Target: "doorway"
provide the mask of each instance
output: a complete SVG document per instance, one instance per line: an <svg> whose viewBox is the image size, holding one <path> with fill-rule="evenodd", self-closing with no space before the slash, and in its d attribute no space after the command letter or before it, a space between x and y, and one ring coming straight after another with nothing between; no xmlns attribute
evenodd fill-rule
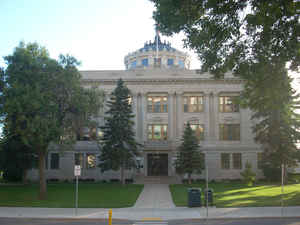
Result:
<svg viewBox="0 0 300 225"><path fill-rule="evenodd" d="M162 153L164 154L148 154L147 157L148 172L148 176L168 176L168 154L166 153Z"/></svg>

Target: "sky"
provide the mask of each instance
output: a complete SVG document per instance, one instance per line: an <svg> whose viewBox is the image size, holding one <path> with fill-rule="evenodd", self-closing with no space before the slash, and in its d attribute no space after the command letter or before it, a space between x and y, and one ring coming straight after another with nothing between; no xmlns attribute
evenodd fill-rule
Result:
<svg viewBox="0 0 300 225"><path fill-rule="evenodd" d="M78 70L124 70L124 56L142 47L146 41L153 40L155 34L152 13L154 9L153 3L147 0L0 0L0 66L5 67L3 57L12 54L15 47L22 41L26 43L31 42L36 42L47 48L51 57L57 59L60 54L70 54L77 58L82 63ZM162 39L171 42L172 46L191 55L191 69L197 69L201 66L196 55L187 49L184 49L182 40L184 36L181 34L171 37L162 37ZM300 90L299 86L294 86L300 82L295 80L293 84L295 89ZM293 77L299 77L299 74L293 73Z"/></svg>
<svg viewBox="0 0 300 225"><path fill-rule="evenodd" d="M0 34L0 66L5 66L3 56L10 55L13 51L20 41L29 42L36 42L48 49L51 57L58 58L58 54L70 54L76 57L83 64L78 68L81 70L121 70L125 69L124 62L124 56L142 47L146 41L153 40L155 35L154 24L152 17L152 13L154 9L153 3L147 0L0 0L0 19L1 23ZM184 35L178 35L174 37L162 37L163 40L170 41L173 47L188 53L192 56L191 68L195 69L200 67L196 55L183 48L182 40Z"/></svg>

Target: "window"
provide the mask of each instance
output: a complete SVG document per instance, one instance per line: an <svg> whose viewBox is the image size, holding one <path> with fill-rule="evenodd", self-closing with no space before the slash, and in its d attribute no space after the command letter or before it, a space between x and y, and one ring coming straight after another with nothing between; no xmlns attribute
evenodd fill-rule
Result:
<svg viewBox="0 0 300 225"><path fill-rule="evenodd" d="M221 153L221 169L230 169L230 154L228 153Z"/></svg>
<svg viewBox="0 0 300 225"><path fill-rule="evenodd" d="M154 58L154 66L156 67L160 67L161 65L161 58Z"/></svg>
<svg viewBox="0 0 300 225"><path fill-rule="evenodd" d="M130 68L132 68L130 69L136 68L137 63L138 62L135 61L131 62Z"/></svg>
<svg viewBox="0 0 300 225"><path fill-rule="evenodd" d="M82 169L84 166L84 154L82 153L75 153L75 165L80 165Z"/></svg>
<svg viewBox="0 0 300 225"><path fill-rule="evenodd" d="M51 157L50 166L51 169L59 169L59 154L57 153L51 153Z"/></svg>
<svg viewBox="0 0 300 225"><path fill-rule="evenodd" d="M263 158L263 154L260 152L261 153L257 153L257 167L258 169L262 169Z"/></svg>
<svg viewBox="0 0 300 225"><path fill-rule="evenodd" d="M167 102L168 98L165 96L148 96L147 111L150 113L166 113L168 111L167 106Z"/></svg>
<svg viewBox="0 0 300 225"><path fill-rule="evenodd" d="M128 99L128 104L132 106L133 102L133 100L132 96L129 96Z"/></svg>
<svg viewBox="0 0 300 225"><path fill-rule="evenodd" d="M167 60L167 65L169 66L173 66L174 64L174 59L170 58Z"/></svg>
<svg viewBox="0 0 300 225"><path fill-rule="evenodd" d="M222 112L239 112L239 105L235 102L237 97L235 96L220 96L219 99L219 111Z"/></svg>
<svg viewBox="0 0 300 225"><path fill-rule="evenodd" d="M97 134L100 140L103 138L104 134L102 130L101 129L101 128L96 129L98 130L98 133Z"/></svg>
<svg viewBox="0 0 300 225"><path fill-rule="evenodd" d="M146 59L142 59L142 65L145 67L149 66L148 65L148 58L144 58Z"/></svg>
<svg viewBox="0 0 300 225"><path fill-rule="evenodd" d="M181 60L178 61L179 68L184 68L184 62Z"/></svg>
<svg viewBox="0 0 300 225"><path fill-rule="evenodd" d="M240 140L240 124L220 124L219 130L219 134L220 140L230 140L235 141Z"/></svg>
<svg viewBox="0 0 300 225"><path fill-rule="evenodd" d="M195 134L198 140L204 140L204 125L200 124L193 124L191 121L190 126L193 131L195 131Z"/></svg>
<svg viewBox="0 0 300 225"><path fill-rule="evenodd" d="M97 168L96 167L96 156L95 154L87 153L86 156L86 161L87 169Z"/></svg>
<svg viewBox="0 0 300 225"><path fill-rule="evenodd" d="M240 153L234 153L232 154L233 160L233 169L242 169L242 154Z"/></svg>
<svg viewBox="0 0 300 225"><path fill-rule="evenodd" d="M91 127L89 130L89 140L97 140L97 128L95 127Z"/></svg>
<svg viewBox="0 0 300 225"><path fill-rule="evenodd" d="M167 140L167 125L160 125L150 124L152 125L148 125L148 140Z"/></svg>
<svg viewBox="0 0 300 225"><path fill-rule="evenodd" d="M184 96L183 99L183 104L184 112L202 112L203 110L203 97L201 96Z"/></svg>

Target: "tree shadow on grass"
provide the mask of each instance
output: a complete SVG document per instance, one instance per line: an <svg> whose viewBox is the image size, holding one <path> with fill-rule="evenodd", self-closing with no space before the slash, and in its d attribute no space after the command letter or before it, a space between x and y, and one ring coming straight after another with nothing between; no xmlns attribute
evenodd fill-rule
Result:
<svg viewBox="0 0 300 225"><path fill-rule="evenodd" d="M215 202L217 207L253 207L274 206L281 206L281 199L283 198L285 207L286 206L299 206L300 204L300 191L294 191L289 193L283 194L281 197L281 194L270 196L238 196L238 194L235 198L227 199L229 200L224 199L224 195L221 196L217 195L215 197Z"/></svg>
<svg viewBox="0 0 300 225"><path fill-rule="evenodd" d="M214 189L214 201L217 207L243 207L266 206L281 206L281 190L280 185L267 183L268 184L258 184L252 187L249 187L245 185L240 183L235 184L219 183L209 185L209 187ZM190 185L176 185L172 192L173 199L176 199L176 204L182 206L187 205L187 192L188 188L193 187L199 187L203 190L205 189L205 185L201 184L194 184ZM288 185L286 187L284 197L285 205L293 206L300 205L300 185ZM290 190L288 189L296 189L296 191Z"/></svg>

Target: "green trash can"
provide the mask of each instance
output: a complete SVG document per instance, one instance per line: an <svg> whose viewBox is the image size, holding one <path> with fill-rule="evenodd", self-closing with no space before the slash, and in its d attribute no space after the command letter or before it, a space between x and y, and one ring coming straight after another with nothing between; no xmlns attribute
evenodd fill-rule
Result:
<svg viewBox="0 0 300 225"><path fill-rule="evenodd" d="M188 188L188 207L201 207L201 188Z"/></svg>
<svg viewBox="0 0 300 225"><path fill-rule="evenodd" d="M205 206L207 205L207 201L208 201L208 205L212 206L213 204L213 189L208 188L207 191L205 188L204 193L204 202Z"/></svg>

